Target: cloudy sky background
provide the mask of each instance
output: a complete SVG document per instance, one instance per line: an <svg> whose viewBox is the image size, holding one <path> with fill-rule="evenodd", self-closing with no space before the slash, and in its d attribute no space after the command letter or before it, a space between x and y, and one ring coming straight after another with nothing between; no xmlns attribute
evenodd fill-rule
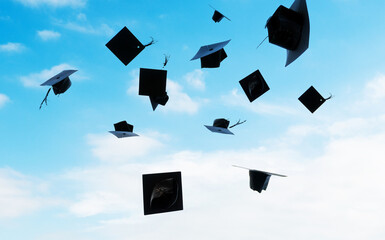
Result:
<svg viewBox="0 0 385 240"><path fill-rule="evenodd" d="M259 49L255 48L267 34L264 24L279 5L290 6L293 1L249 0L185 1L3 0L0 6L0 154L0 239L64 240L139 239L251 239L385 239L385 192L384 186L385 156L385 44L383 1L343 0L308 1L311 28L310 47L298 60L285 68L285 50L265 42ZM143 216L141 174L182 170L184 211ZM137 95L139 67L161 69L164 55L169 54L167 89L170 99L166 106L160 106L153 112L148 98ZM104 46L123 26L127 26L144 44L154 37L158 43L147 48L126 67ZM228 56L217 69L200 69L200 61L190 61L200 46L232 39L225 49ZM78 69L71 77L73 85L60 97L50 94L47 107L38 108L48 89L39 85L64 69ZM259 68L271 90L252 103L248 101L238 82ZM247 170L232 168L232 164L289 175L287 178L272 177L267 190L260 194L249 189ZM312 115L297 99L311 84L326 98L331 93L335 96ZM239 119L248 121L233 129L234 136L210 133L204 126L221 116L235 123ZM140 137L119 139L108 133L115 123L123 120L131 123ZM215 23L211 20L212 10L209 3L233 20Z"/></svg>

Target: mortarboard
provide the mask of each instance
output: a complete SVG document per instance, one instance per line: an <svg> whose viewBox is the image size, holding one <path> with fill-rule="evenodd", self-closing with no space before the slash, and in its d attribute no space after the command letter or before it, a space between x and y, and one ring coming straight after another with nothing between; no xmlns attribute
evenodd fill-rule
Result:
<svg viewBox="0 0 385 240"><path fill-rule="evenodd" d="M133 125L129 124L125 121L122 121L115 124L114 123L114 127L115 131L108 131L117 137L120 138L136 136L138 136L137 134L133 133Z"/></svg>
<svg viewBox="0 0 385 240"><path fill-rule="evenodd" d="M261 71L257 70L240 81L239 82L241 86L248 98L250 102L252 102L270 89L260 72Z"/></svg>
<svg viewBox="0 0 385 240"><path fill-rule="evenodd" d="M271 173L263 171L251 169L246 168L234 165L232 166L236 167L241 168L248 170L249 170L250 184L250 188L255 191L257 191L261 194L262 190L266 190L271 176L274 175L274 176L287 177L287 176L279 174Z"/></svg>
<svg viewBox="0 0 385 240"><path fill-rule="evenodd" d="M310 26L309 17L306 2L306 0L295 0L290 9L287 8L281 5L275 12L268 20L266 26L268 29L269 42L287 49L287 57L285 66L287 66L294 61L307 50L309 44Z"/></svg>
<svg viewBox="0 0 385 240"><path fill-rule="evenodd" d="M210 4L209 6L214 9L214 13L212 17L212 20L217 23L218 22L220 22L224 17L230 21L232 21L227 17L223 15L223 14L218 11L213 7Z"/></svg>
<svg viewBox="0 0 385 240"><path fill-rule="evenodd" d="M167 102L169 98L166 91L167 71L163 70L152 69L140 68L139 81L139 95L149 96L154 112L159 103L164 106Z"/></svg>
<svg viewBox="0 0 385 240"><path fill-rule="evenodd" d="M228 130L228 128L231 128L243 123L247 121L245 120L241 122L240 121L240 120L235 124L229 127L230 120L229 122L228 120L223 118L218 118L220 119L215 119L213 123L213 126L204 125L206 128L213 132L225 134L229 134L234 135L231 131Z"/></svg>
<svg viewBox="0 0 385 240"><path fill-rule="evenodd" d="M144 48L154 43L154 39L149 43L145 45L144 45L129 31L127 27L123 27L123 29L116 34L106 45L110 50L123 64L127 66Z"/></svg>
<svg viewBox="0 0 385 240"><path fill-rule="evenodd" d="M302 94L298 99L311 113L314 113L325 101L329 100L332 96L329 97L325 99L320 94L312 85L311 87Z"/></svg>
<svg viewBox="0 0 385 240"><path fill-rule="evenodd" d="M168 212L174 211L183 210L182 187L181 172L166 172L168 173L144 174L142 175L143 191L143 195L144 215Z"/></svg>
<svg viewBox="0 0 385 240"><path fill-rule="evenodd" d="M219 67L221 62L227 57L227 55L223 48L232 40L228 40L226 41L208 45L202 46L196 54L191 60L195 60L199 58L201 59L201 68L217 68Z"/></svg>
<svg viewBox="0 0 385 240"><path fill-rule="evenodd" d="M63 93L67 91L70 87L71 86L71 82L69 78L70 75L77 71L78 70L65 70L54 76L45 82L40 85L43 86L52 86L55 95L58 95ZM47 93L40 106L40 109L44 101L47 105L47 98L51 88L47 91Z"/></svg>

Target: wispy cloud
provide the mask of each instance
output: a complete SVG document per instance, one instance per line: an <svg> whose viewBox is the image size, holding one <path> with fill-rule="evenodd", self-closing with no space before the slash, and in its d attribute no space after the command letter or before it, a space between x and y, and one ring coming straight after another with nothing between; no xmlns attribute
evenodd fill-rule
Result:
<svg viewBox="0 0 385 240"><path fill-rule="evenodd" d="M205 88L205 81L206 73L200 69L197 69L193 71L188 73L184 76L184 78L189 85L194 88L200 90L204 90Z"/></svg>
<svg viewBox="0 0 385 240"><path fill-rule="evenodd" d="M98 25L96 25L88 23L86 15L82 13L77 16L77 21L65 21L58 19L55 20L54 23L56 25L64 28L69 30L85 34L102 35L111 36L114 34L114 30L107 24L106 23L102 23Z"/></svg>
<svg viewBox="0 0 385 240"><path fill-rule="evenodd" d="M75 69L73 70L77 70L79 69L67 63L64 63L54 66L50 69L45 69L38 73L32 73L26 76L21 76L20 79L24 87L32 87L32 88L36 87L40 87L40 84L54 76L64 70ZM74 77L71 77L71 80L75 80L80 78L79 77L75 76L78 74L74 74Z"/></svg>
<svg viewBox="0 0 385 240"><path fill-rule="evenodd" d="M19 43L9 42L10 43L0 45L0 52L18 53L19 53L26 49L26 48L23 44Z"/></svg>
<svg viewBox="0 0 385 240"><path fill-rule="evenodd" d="M10 101L10 99L7 95L3 94L0 93L0 108L4 107L4 105Z"/></svg>
<svg viewBox="0 0 385 240"><path fill-rule="evenodd" d="M31 7L49 6L52 7L72 7L76 8L79 7L83 7L86 5L87 1L88 0L13 0L20 3L26 6Z"/></svg>
<svg viewBox="0 0 385 240"><path fill-rule="evenodd" d="M42 31L37 31L37 35L44 41L53 40L60 38L61 34L58 32L47 30L40 30Z"/></svg>

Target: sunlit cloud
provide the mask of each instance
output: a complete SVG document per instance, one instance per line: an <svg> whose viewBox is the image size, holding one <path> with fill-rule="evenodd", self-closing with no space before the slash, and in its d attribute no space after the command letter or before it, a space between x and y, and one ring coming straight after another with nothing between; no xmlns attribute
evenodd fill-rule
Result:
<svg viewBox="0 0 385 240"><path fill-rule="evenodd" d="M52 7L72 7L76 8L79 7L83 7L86 5L87 1L88 0L13 0L20 3L26 6L31 7L49 6Z"/></svg>
<svg viewBox="0 0 385 240"><path fill-rule="evenodd" d="M9 42L10 43L0 45L0 52L18 53L19 53L26 49L26 48L23 44L19 43Z"/></svg>
<svg viewBox="0 0 385 240"><path fill-rule="evenodd" d="M53 40L60 38L61 34L58 32L47 30L40 30L42 31L37 31L37 35L44 41Z"/></svg>

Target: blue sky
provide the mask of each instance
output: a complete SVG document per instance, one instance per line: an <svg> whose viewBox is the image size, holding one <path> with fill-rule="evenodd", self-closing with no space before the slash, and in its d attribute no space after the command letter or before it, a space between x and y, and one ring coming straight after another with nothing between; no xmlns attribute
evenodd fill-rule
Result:
<svg viewBox="0 0 385 240"><path fill-rule="evenodd" d="M293 1L249 0L185 1L57 0L2 0L0 7L0 169L0 239L62 240L137 239L211 239L215 238L234 239L384 239L385 194L383 184L385 129L385 61L383 1L343 0L307 1L310 19L310 49L285 69L286 51L266 41L260 48L255 48L267 34L265 23L279 5L290 6ZM148 216L143 215L141 174L182 170L184 211ZM153 112L148 97L137 96L139 68L162 68L164 54L172 55L167 66L169 103ZM140 53L128 66L124 66L104 45L125 25L141 42L146 43L153 37L158 41ZM217 69L200 69L200 61L189 61L202 45L229 40L225 49L228 56ZM78 69L71 77L72 87L59 97L51 93L48 99L48 106L38 108L48 88L39 85L64 69ZM252 104L248 101L238 82L259 68L271 89ZM272 177L267 190L261 194L249 190L247 171L230 167L234 164L284 174L289 178ZM331 92L334 97L312 114L296 99L312 85L326 98ZM239 119L248 121L233 129L234 136L210 133L204 126L221 117L229 119L233 124ZM108 133L115 123L123 120L131 123L140 137L119 139ZM232 20L215 23L211 19L213 11L207 4L213 5Z"/></svg>

